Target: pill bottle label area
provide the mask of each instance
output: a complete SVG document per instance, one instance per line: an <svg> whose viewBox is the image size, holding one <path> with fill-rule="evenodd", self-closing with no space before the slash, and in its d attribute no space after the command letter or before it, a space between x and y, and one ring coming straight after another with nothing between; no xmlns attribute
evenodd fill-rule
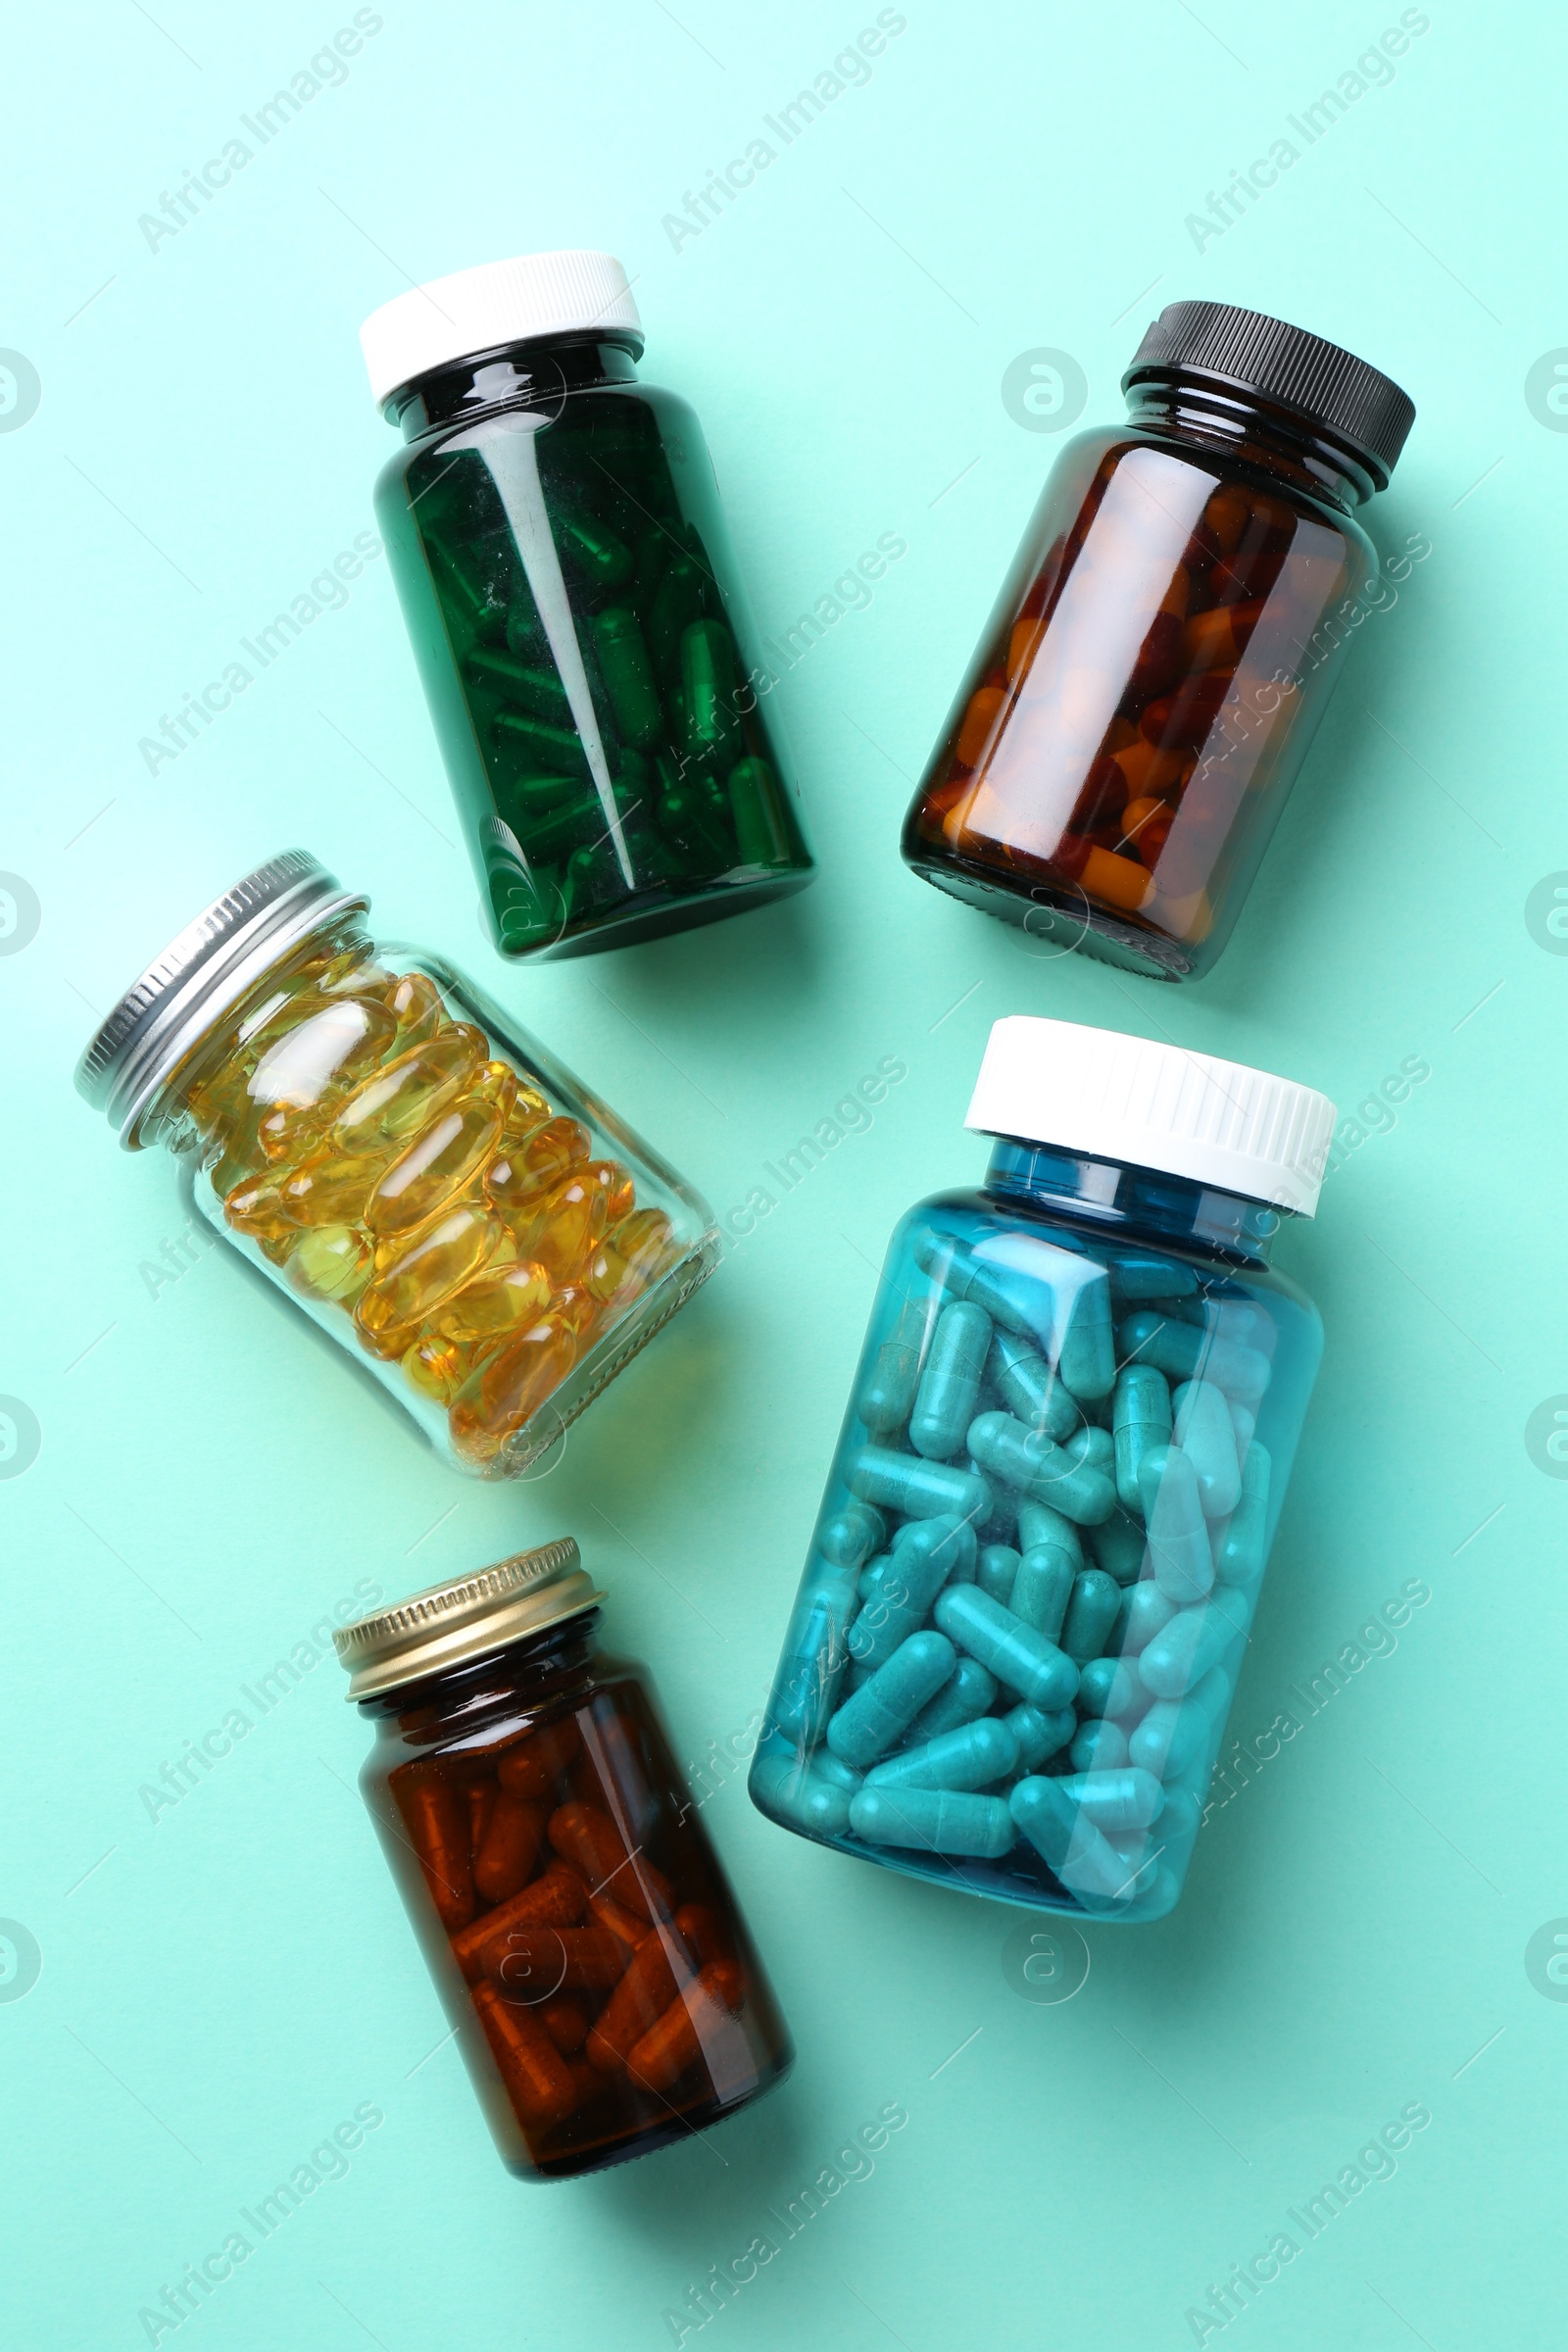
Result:
<svg viewBox="0 0 1568 2352"><path fill-rule="evenodd" d="M1192 1252L1029 1230L968 1194L926 1205L896 1236L751 1779L753 1799L776 1822L821 1841L966 1890L1063 1911L1137 1922L1163 1916L1181 1892L1319 1352L1317 1317L1291 1285L1261 1269L1228 1270Z"/></svg>

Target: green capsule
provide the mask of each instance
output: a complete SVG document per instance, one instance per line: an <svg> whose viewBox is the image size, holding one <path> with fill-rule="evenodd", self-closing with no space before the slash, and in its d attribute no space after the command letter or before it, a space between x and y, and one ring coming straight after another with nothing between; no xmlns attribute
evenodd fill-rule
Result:
<svg viewBox="0 0 1568 2352"><path fill-rule="evenodd" d="M1098 1424L1087 1423L1062 1442L1060 1449L1062 1458L1073 1470L1084 1465L1114 1479L1114 1447L1111 1433Z"/></svg>
<svg viewBox="0 0 1568 2352"><path fill-rule="evenodd" d="M866 1776L866 1788L914 1788L958 1790L981 1789L1012 1773L1016 1767L1018 1751L1016 1739L1004 1720L986 1716L948 1732L921 1745L906 1744L898 1754L874 1766Z"/></svg>
<svg viewBox="0 0 1568 2352"><path fill-rule="evenodd" d="M904 1429L913 1408L928 1333L933 1317L934 1300L906 1299L892 1331L878 1349L871 1371L858 1398L857 1408L859 1418L874 1435L887 1436Z"/></svg>
<svg viewBox="0 0 1568 2352"><path fill-rule="evenodd" d="M1065 1547L1053 1542L1033 1545L1020 1557L1011 1593L1002 1597L1014 1614L1048 1641L1058 1645L1078 1571L1077 1562Z"/></svg>
<svg viewBox="0 0 1568 2352"><path fill-rule="evenodd" d="M618 606L606 609L592 619L592 633L602 677L617 729L627 743L647 748L657 744L662 737L663 723L658 690L640 621L631 608Z"/></svg>
<svg viewBox="0 0 1568 2352"><path fill-rule="evenodd" d="M1119 1638L1114 1647L1121 1655L1136 1655L1176 1614L1176 1603L1161 1591L1152 1577L1139 1582L1123 1594Z"/></svg>
<svg viewBox="0 0 1568 2352"><path fill-rule="evenodd" d="M866 1788L851 1800L850 1823L855 1835L871 1843L996 1860L1005 1855L1016 1841L1015 1828L1005 1800L982 1795L926 1788Z"/></svg>
<svg viewBox="0 0 1568 2352"><path fill-rule="evenodd" d="M1241 1472L1241 1494L1234 1512L1217 1545L1216 1576L1224 1584L1250 1592L1261 1578L1266 1556L1267 1516L1271 1464L1268 1452L1254 1437L1248 1448Z"/></svg>
<svg viewBox="0 0 1568 2352"><path fill-rule="evenodd" d="M909 1726L906 1738L910 1748L923 1745L990 1712L998 1697L998 1686L994 1678L974 1659L961 1655L949 1681Z"/></svg>
<svg viewBox="0 0 1568 2352"><path fill-rule="evenodd" d="M1172 1429L1172 1407L1169 1388L1163 1372L1152 1365L1137 1361L1122 1368L1116 1383L1114 1408L1114 1445L1117 1493L1124 1510L1141 1513L1143 1509L1138 1472L1143 1455L1151 1446L1169 1442Z"/></svg>
<svg viewBox="0 0 1568 2352"><path fill-rule="evenodd" d="M978 1554L975 1580L981 1590L1005 1606L1010 1606L1014 1583L1020 1555L1016 1549L1006 1544L995 1544L981 1547Z"/></svg>
<svg viewBox="0 0 1568 2352"><path fill-rule="evenodd" d="M1061 1379L1071 1394L1079 1399L1097 1399L1110 1394L1117 1374L1108 1280L1101 1267L1086 1267L1074 1282L1065 1276L1054 1285L1058 1300L1065 1301L1067 1319L1056 1365Z"/></svg>
<svg viewBox="0 0 1568 2352"><path fill-rule="evenodd" d="M580 777L542 771L519 776L507 787L508 793L527 822L539 815L557 810L568 802L581 805L582 787Z"/></svg>
<svg viewBox="0 0 1568 2352"><path fill-rule="evenodd" d="M839 1690L850 1658L846 1636L854 1606L853 1589L844 1578L835 1578L824 1581L800 1598L769 1701L768 1723L802 1748L819 1743L827 1721L837 1705Z"/></svg>
<svg viewBox="0 0 1568 2352"><path fill-rule="evenodd" d="M1073 1697L1078 1682L1078 1671L1056 1646L973 1585L947 1587L938 1596L933 1614L939 1630L1032 1705L1049 1712L1063 1706Z"/></svg>
<svg viewBox="0 0 1568 2352"><path fill-rule="evenodd" d="M587 519L563 516L556 521L557 540L562 553L569 564L596 587L614 590L628 582L632 575L633 562L630 550L615 535Z"/></svg>
<svg viewBox="0 0 1568 2352"><path fill-rule="evenodd" d="M706 619L692 622L681 638L681 685L687 723L686 742L694 753L717 758L734 749L739 742L738 694L735 653L732 639L722 622Z"/></svg>
<svg viewBox="0 0 1568 2352"><path fill-rule="evenodd" d="M954 1644L938 1632L926 1631L913 1635L853 1693L827 1724L827 1744L843 1762L860 1771L866 1768L899 1741L923 1707L950 1678L957 1662Z"/></svg>
<svg viewBox="0 0 1568 2352"><path fill-rule="evenodd" d="M483 682L495 685L523 715L540 719L576 737L571 721L569 698L556 670L529 665L512 654L480 645L468 657L469 669Z"/></svg>
<svg viewBox="0 0 1568 2352"><path fill-rule="evenodd" d="M738 762L728 776L728 798L742 864L766 867L789 865L793 853L791 839L784 819L780 785L766 760L753 756Z"/></svg>
<svg viewBox="0 0 1568 2352"><path fill-rule="evenodd" d="M502 708L495 714L496 739L520 751L533 766L587 780L590 771L586 752L580 737L570 728L555 726L522 711Z"/></svg>
<svg viewBox="0 0 1568 2352"><path fill-rule="evenodd" d="M908 1427L909 1444L926 1458L947 1460L960 1449L973 1413L992 1337L992 1324L982 1308L966 1302L955 1302L943 1308L935 1324Z"/></svg>
<svg viewBox="0 0 1568 2352"><path fill-rule="evenodd" d="M1121 1606L1121 1590L1113 1578L1097 1568L1082 1571L1073 1583L1060 1637L1060 1648L1081 1667L1102 1654Z"/></svg>
<svg viewBox="0 0 1568 2352"><path fill-rule="evenodd" d="M687 557L676 554L667 565L654 595L647 616L647 643L667 691L678 684L682 675L682 643L687 629L703 617L709 582L702 569ZM684 704L680 714L684 721Z"/></svg>
<svg viewBox="0 0 1568 2352"><path fill-rule="evenodd" d="M1069 1436L1079 1425L1082 1413L1071 1395L1044 1358L1029 1343L1010 1331L999 1328L995 1333L990 1365L991 1378L1008 1410L1026 1427L1058 1441Z"/></svg>
<svg viewBox="0 0 1568 2352"><path fill-rule="evenodd" d="M472 637L479 643L499 643L506 634L508 604L449 553L425 537L439 603L455 605Z"/></svg>

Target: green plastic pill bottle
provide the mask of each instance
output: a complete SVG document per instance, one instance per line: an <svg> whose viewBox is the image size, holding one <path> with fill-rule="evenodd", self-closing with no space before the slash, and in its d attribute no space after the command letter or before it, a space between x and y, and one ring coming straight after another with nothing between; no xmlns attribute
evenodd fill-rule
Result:
<svg viewBox="0 0 1568 2352"><path fill-rule="evenodd" d="M405 441L376 483L376 510L496 945L509 957L555 957L627 944L757 906L803 888L814 873L796 788L768 698L773 688L727 536L711 462L696 415L679 397L637 380L644 332L621 265L607 254L567 250L469 269L402 294L373 314L360 332L374 399Z"/></svg>
<svg viewBox="0 0 1568 2352"><path fill-rule="evenodd" d="M1270 1260L1276 1235L1315 1209L1335 1107L1309 1087L1171 1046L1048 1018L1011 1017L994 1025L966 1124L994 1140L982 1186L921 1201L896 1229L751 1776L752 1798L776 1823L844 1851L953 1886L1056 1912L1146 1922L1171 1910L1185 1881L1322 1348L1316 1308Z"/></svg>

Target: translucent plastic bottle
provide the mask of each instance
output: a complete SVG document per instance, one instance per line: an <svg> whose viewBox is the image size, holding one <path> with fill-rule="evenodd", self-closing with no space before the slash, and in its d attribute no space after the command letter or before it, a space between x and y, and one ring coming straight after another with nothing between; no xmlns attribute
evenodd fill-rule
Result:
<svg viewBox="0 0 1568 2352"><path fill-rule="evenodd" d="M595 1643L601 1594L568 1538L428 1590L333 1635L355 1699L377 1730L360 1783L475 2090L507 2169L522 2180L564 2179L596 2171L704 2132L781 2081L794 2058L788 2031L669 1743L642 1667L602 1654Z"/></svg>
<svg viewBox="0 0 1568 2352"><path fill-rule="evenodd" d="M123 996L83 1055L76 1083L132 1151L160 1141L185 1161L200 1214L398 1397L449 1463L486 1479L521 1474L681 1305L717 1262L719 1240L708 1205L596 1097L442 958L409 947L376 944L365 926L368 904L296 850L254 871L205 910Z"/></svg>
<svg viewBox="0 0 1568 2352"><path fill-rule="evenodd" d="M1067 444L1050 477L906 821L903 856L923 879L1037 934L1160 979L1200 976L1220 955L1366 608L1359 596L1378 559L1355 511L1387 483L1415 415L1399 387L1349 353L1280 321L1208 301L1170 304L1149 330L1124 378L1129 423L1086 432Z"/></svg>
<svg viewBox="0 0 1568 2352"><path fill-rule="evenodd" d="M377 481L376 510L495 940L506 956L558 956L622 944L751 908L806 886L813 871L786 753L767 700L772 688L727 536L710 460L696 416L680 398L637 380L643 333L621 266L606 254L564 251L467 270L400 295L368 319L361 334L375 399L406 439Z"/></svg>
<svg viewBox="0 0 1568 2352"><path fill-rule="evenodd" d="M754 1801L777 1823L860 1857L1013 1902L1130 1921L1161 1917L1180 1894L1322 1347L1316 1309L1268 1260L1281 1224L1314 1212L1335 1108L1313 1090L1215 1058L1074 1024L1017 1016L994 1026L967 1124L996 1138L984 1185L922 1201L895 1232L750 1781Z"/></svg>

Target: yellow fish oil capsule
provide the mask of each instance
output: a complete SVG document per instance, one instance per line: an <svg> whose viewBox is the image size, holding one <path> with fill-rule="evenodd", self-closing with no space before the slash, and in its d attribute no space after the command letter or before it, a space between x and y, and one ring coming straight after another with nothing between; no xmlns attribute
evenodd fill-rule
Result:
<svg viewBox="0 0 1568 2352"><path fill-rule="evenodd" d="M498 1143L503 1119L498 1107L480 1098L466 1096L426 1127L377 1181L365 1206L365 1222L377 1236L410 1233L432 1217L489 1162Z"/></svg>
<svg viewBox="0 0 1568 2352"><path fill-rule="evenodd" d="M497 1220L475 1207L462 1205L408 1241L383 1242L376 1251L374 1277L356 1308L355 1322L368 1346L378 1355L402 1354L413 1329L428 1321L437 1309L475 1276L494 1252L503 1232Z"/></svg>
<svg viewBox="0 0 1568 2352"><path fill-rule="evenodd" d="M331 1131L333 1148L345 1155L391 1154L436 1117L467 1084L481 1064L486 1043L481 1034L466 1024L455 1026L397 1054L356 1090L338 1109Z"/></svg>
<svg viewBox="0 0 1568 2352"><path fill-rule="evenodd" d="M542 1123L519 1143L501 1153L485 1172L485 1192L495 1206L505 1211L535 1200L575 1166L590 1159L593 1145L586 1128L576 1119L557 1116Z"/></svg>
<svg viewBox="0 0 1568 2352"><path fill-rule="evenodd" d="M288 1260L289 1279L308 1296L352 1307L367 1284L371 1273L372 1253L367 1237L351 1225L317 1226L303 1235Z"/></svg>
<svg viewBox="0 0 1568 2352"><path fill-rule="evenodd" d="M537 1319L551 1300L551 1279L543 1266L531 1260L516 1260L496 1270L494 1259L483 1273L461 1291L440 1309L435 1320L442 1335L460 1345L496 1342Z"/></svg>

